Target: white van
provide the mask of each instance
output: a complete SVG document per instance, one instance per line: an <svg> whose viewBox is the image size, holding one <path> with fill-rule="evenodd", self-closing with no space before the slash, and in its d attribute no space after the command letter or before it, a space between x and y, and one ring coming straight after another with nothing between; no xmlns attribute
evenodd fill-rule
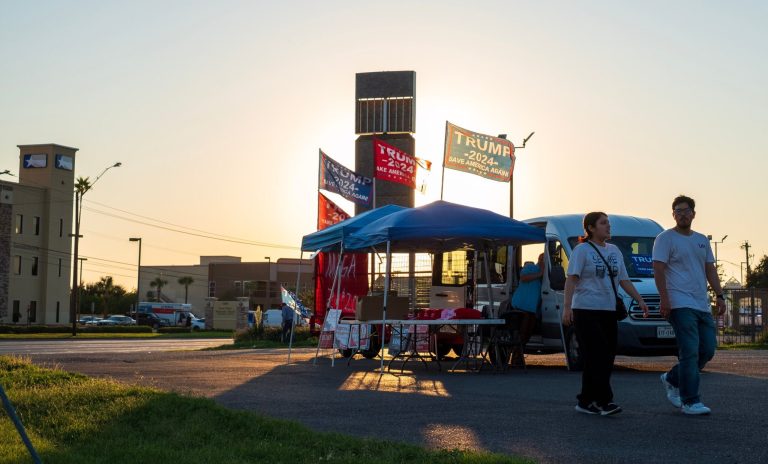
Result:
<svg viewBox="0 0 768 464"><path fill-rule="evenodd" d="M262 317L262 321L263 327L282 327L282 309L269 309L264 312Z"/></svg>
<svg viewBox="0 0 768 464"><path fill-rule="evenodd" d="M611 226L611 242L621 250L630 280L642 296L649 308L649 316L645 319L637 303L618 286L618 291L628 309L629 316L619 323L618 344L618 354L635 355L673 355L677 353L674 331L669 323L660 315L659 306L660 299L653 276L652 251L655 238L663 229L659 224L650 219L618 215L609 215ZM547 270L542 280L542 301L539 316L538 333L529 341L528 348L561 349L561 315L563 307L565 273L572 250L579 243L577 238L583 234L583 215L572 214L534 218L523 222L546 230L546 247L530 245L522 247L520 255L523 260L535 260L539 252L544 251ZM581 359L574 331L571 326L564 331L569 360L572 366L581 367Z"/></svg>
<svg viewBox="0 0 768 464"><path fill-rule="evenodd" d="M501 247L491 252L486 267L482 255L460 251L435 255L430 294L430 308L472 307L485 310L489 316L497 317L500 302L510 299L518 285L520 269L525 261L536 262L540 253L545 253L545 271L542 283L541 305L537 313L537 323L527 347L529 351L557 352L566 345L570 367L580 369L582 362L573 328L564 328L561 324L564 294L564 285L569 256L583 233L583 215L574 214L533 218L523 222L546 230L546 243L532 244L519 247ZM636 302L619 287L618 291L628 309L629 317L619 323L618 353L629 355L676 355L677 351L674 331L669 323L660 316L658 294L653 276L652 249L656 236L664 229L651 219L609 214L612 237L610 241L622 251L630 279L649 307L649 317L645 318ZM490 274L493 305L490 304L486 274ZM476 282L476 296L471 282Z"/></svg>

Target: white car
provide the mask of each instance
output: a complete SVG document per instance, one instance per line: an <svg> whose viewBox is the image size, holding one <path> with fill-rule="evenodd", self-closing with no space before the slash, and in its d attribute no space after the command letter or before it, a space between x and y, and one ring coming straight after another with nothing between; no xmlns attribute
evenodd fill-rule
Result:
<svg viewBox="0 0 768 464"><path fill-rule="evenodd" d="M102 318L97 316L82 316L78 321L78 323L85 325L93 325L97 324L98 321L102 320Z"/></svg>
<svg viewBox="0 0 768 464"><path fill-rule="evenodd" d="M136 325L136 321L132 318L128 316L120 315L112 315L107 318L97 322L97 325Z"/></svg>

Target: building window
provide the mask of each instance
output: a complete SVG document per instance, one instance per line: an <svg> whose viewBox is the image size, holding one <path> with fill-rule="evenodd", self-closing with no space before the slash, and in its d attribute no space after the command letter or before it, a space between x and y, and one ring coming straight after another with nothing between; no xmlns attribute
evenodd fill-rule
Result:
<svg viewBox="0 0 768 464"><path fill-rule="evenodd" d="M63 219L60 219L59 222L59 237L63 237Z"/></svg>
<svg viewBox="0 0 768 464"><path fill-rule="evenodd" d="M58 323L60 320L60 303L58 300L56 303L56 322Z"/></svg>
<svg viewBox="0 0 768 464"><path fill-rule="evenodd" d="M16 254L13 258L12 268L13 268L14 275L21 275L21 256L17 255Z"/></svg>
<svg viewBox="0 0 768 464"><path fill-rule="evenodd" d="M208 297L212 297L211 298L215 297L216 284L215 281L209 281L208 290Z"/></svg>
<svg viewBox="0 0 768 464"><path fill-rule="evenodd" d="M32 322L36 322L36 312L37 306L36 301L30 301L28 308L28 322L30 323Z"/></svg>
<svg viewBox="0 0 768 464"><path fill-rule="evenodd" d="M40 235L40 217L35 216L34 218L33 216L33 223L34 235Z"/></svg>
<svg viewBox="0 0 768 464"><path fill-rule="evenodd" d="M31 275L36 276L38 275L38 268L39 258L37 257L33 257L32 260Z"/></svg>
<svg viewBox="0 0 768 464"><path fill-rule="evenodd" d="M62 275L62 260L60 257L58 260L58 277L61 277Z"/></svg>
<svg viewBox="0 0 768 464"><path fill-rule="evenodd" d="M15 229L15 233L18 234L22 234L23 232L23 215L19 214L16 215Z"/></svg>
<svg viewBox="0 0 768 464"><path fill-rule="evenodd" d="M13 305L12 320L14 323L19 322L21 314L20 313L20 300L13 300Z"/></svg>

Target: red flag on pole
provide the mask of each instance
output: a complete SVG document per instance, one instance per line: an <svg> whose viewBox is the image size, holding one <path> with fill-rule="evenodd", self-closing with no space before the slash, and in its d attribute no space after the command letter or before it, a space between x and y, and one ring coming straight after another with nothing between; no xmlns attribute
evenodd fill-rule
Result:
<svg viewBox="0 0 768 464"><path fill-rule="evenodd" d="M380 179L403 184L415 189L417 184L417 173L419 168L422 169L430 170L431 164L429 161L416 158L401 150L378 139L373 139L374 156L375 164L375 177Z"/></svg>
<svg viewBox="0 0 768 464"><path fill-rule="evenodd" d="M340 222L349 218L350 216L337 205L322 194L323 193L318 192L318 220L317 229L320 230Z"/></svg>

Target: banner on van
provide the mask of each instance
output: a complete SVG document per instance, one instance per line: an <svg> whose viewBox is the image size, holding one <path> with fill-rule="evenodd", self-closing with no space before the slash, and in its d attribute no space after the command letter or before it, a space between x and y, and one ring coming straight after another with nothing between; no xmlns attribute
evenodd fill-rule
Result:
<svg viewBox="0 0 768 464"><path fill-rule="evenodd" d="M470 173L493 180L504 182L509 182L511 178L515 161L514 146L511 142L505 139L474 132L461 128L446 121L446 134L444 160L444 167Z"/></svg>
<svg viewBox="0 0 768 464"><path fill-rule="evenodd" d="M323 194L318 192L318 220L317 229L321 230L325 228L348 219L351 216L329 199Z"/></svg>
<svg viewBox="0 0 768 464"><path fill-rule="evenodd" d="M417 181L420 169L429 171L431 168L431 162L417 158L395 147L377 139L373 139L373 146L375 165L375 177L381 179L406 185L413 189L417 188Z"/></svg>
<svg viewBox="0 0 768 464"><path fill-rule="evenodd" d="M355 173L329 157L320 149L320 169L319 188L340 194L344 198L364 206L371 206L372 202L373 179Z"/></svg>

